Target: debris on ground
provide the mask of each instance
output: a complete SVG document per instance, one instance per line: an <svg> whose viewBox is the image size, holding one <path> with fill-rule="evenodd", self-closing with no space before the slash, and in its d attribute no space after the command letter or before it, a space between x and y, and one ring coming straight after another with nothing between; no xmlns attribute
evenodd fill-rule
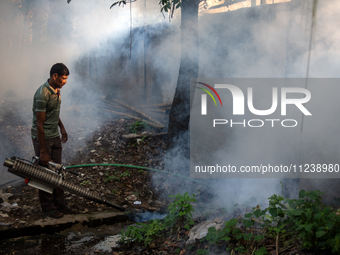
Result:
<svg viewBox="0 0 340 255"><path fill-rule="evenodd" d="M100 127L89 137L84 138L86 142L86 146L80 150L71 153L76 155L66 163L67 165L106 164L111 164L132 165L162 170L164 166L163 158L166 148L166 136L162 135L161 136L153 135L158 131L150 127L143 127L143 130L148 132L149 136L144 138L142 143L137 143L136 139L127 142L122 139L122 135L128 135L136 125L136 121L127 119L119 119L109 122ZM68 169L80 174L77 176L70 173L66 173L65 178L66 181L91 191L112 202L125 207L130 210L143 211L157 211L166 208L166 201L158 201L158 196L156 192L152 190L151 178L152 174L148 170L128 167L104 166L94 166ZM38 190L32 187L25 185L15 187L7 186L0 194L0 222L4 223L11 223L15 226L22 224L28 225L42 217L38 195ZM75 213L85 213L108 210L112 208L77 196L68 192L64 192L67 205L75 209ZM64 148L63 155L70 153L70 150L75 150L75 148L70 148L67 144ZM26 223L22 223L24 219Z"/></svg>

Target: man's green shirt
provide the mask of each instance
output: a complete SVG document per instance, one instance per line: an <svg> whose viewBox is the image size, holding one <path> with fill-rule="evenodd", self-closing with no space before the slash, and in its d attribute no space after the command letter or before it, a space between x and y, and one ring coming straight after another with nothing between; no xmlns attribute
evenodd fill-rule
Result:
<svg viewBox="0 0 340 255"><path fill-rule="evenodd" d="M31 131L32 138L37 138L37 125L36 112L46 112L44 124L43 126L44 128L45 139L54 138L59 136L59 131L58 126L61 100L50 85L47 80L43 85L39 87L34 96L33 103L33 109L32 107L33 115L33 121Z"/></svg>

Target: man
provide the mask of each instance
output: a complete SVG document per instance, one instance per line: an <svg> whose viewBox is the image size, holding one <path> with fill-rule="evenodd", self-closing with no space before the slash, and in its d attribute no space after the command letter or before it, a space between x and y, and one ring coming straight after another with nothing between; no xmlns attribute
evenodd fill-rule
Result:
<svg viewBox="0 0 340 255"><path fill-rule="evenodd" d="M68 139L68 136L63 124L59 116L61 100L60 97L60 89L67 83L67 79L69 75L69 70L63 63L58 63L53 65L50 71L50 77L43 85L39 87L34 96L33 103L33 121L31 133L35 153L40 159L40 164L47 167L49 160L60 164L62 159L62 148L61 143L65 143ZM45 216L49 216L55 218L59 218L63 217L63 213L71 212L70 208L65 205L64 192L61 188L55 188L52 194L39 190L39 197L42 209ZM60 128L61 138L60 137L58 127Z"/></svg>

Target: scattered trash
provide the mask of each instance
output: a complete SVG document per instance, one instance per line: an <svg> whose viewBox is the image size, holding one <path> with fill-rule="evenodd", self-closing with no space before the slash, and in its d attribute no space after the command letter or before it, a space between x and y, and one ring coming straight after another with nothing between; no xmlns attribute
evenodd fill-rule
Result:
<svg viewBox="0 0 340 255"><path fill-rule="evenodd" d="M8 203L8 202L4 202L0 204L1 205L0 209L1 211L10 212L12 208L11 204Z"/></svg>
<svg viewBox="0 0 340 255"><path fill-rule="evenodd" d="M132 201L137 200L137 197L135 195L131 195L126 198L129 200L134 200Z"/></svg>
<svg viewBox="0 0 340 255"><path fill-rule="evenodd" d="M224 220L223 222L222 217L220 217L212 220L208 220L200 223L192 228L188 235L190 237L189 238L185 244L187 246L194 244L196 239L200 240L206 236L210 227L214 227L216 230L220 230L223 229L224 225Z"/></svg>
<svg viewBox="0 0 340 255"><path fill-rule="evenodd" d="M1 213L0 211L0 216L4 218L9 217L9 215L5 213Z"/></svg>
<svg viewBox="0 0 340 255"><path fill-rule="evenodd" d="M0 199L1 197L3 201L7 201L8 199L9 198L13 196L13 194L9 193L3 193L2 189L1 191L0 189ZM8 187L7 189L9 189Z"/></svg>
<svg viewBox="0 0 340 255"><path fill-rule="evenodd" d="M13 223L8 222L10 223L5 223L1 222L0 225L3 226L9 226L13 224Z"/></svg>
<svg viewBox="0 0 340 255"><path fill-rule="evenodd" d="M94 143L96 146L101 146L102 144L98 141Z"/></svg>
<svg viewBox="0 0 340 255"><path fill-rule="evenodd" d="M134 204L141 204L141 201L135 201Z"/></svg>
<svg viewBox="0 0 340 255"><path fill-rule="evenodd" d="M119 233L118 235L110 236L106 237L105 240L97 244L92 248L95 249L94 253L101 253L102 251L106 251L110 252L112 247L117 247L118 245L117 241L118 242L120 240L121 236ZM99 252L95 252L97 251L96 250L100 250Z"/></svg>

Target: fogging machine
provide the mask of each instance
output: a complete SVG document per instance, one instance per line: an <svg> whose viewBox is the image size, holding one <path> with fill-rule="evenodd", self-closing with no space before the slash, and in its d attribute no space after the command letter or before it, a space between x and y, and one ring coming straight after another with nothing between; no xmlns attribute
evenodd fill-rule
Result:
<svg viewBox="0 0 340 255"><path fill-rule="evenodd" d="M9 172L20 177L25 178L25 182L29 185L36 188L52 194L54 188L61 188L64 190L77 195L93 201L98 203L107 205L117 209L121 211L125 211L125 208L118 205L108 200L102 198L94 193L83 188L67 182L64 180L64 176L66 169L62 164L58 164L53 162L49 162L48 167L46 167L39 165L39 157L33 157L31 162L30 161L16 157L11 158L5 158L4 166L8 167L8 172ZM78 174L71 171L67 171L76 174Z"/></svg>

